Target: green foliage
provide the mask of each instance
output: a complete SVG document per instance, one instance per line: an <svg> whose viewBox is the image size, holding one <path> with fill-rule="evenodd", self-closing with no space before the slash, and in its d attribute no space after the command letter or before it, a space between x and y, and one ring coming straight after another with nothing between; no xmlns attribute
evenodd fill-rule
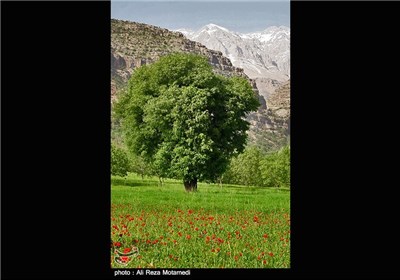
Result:
<svg viewBox="0 0 400 280"><path fill-rule="evenodd" d="M151 166L145 161L143 157L130 153L130 159L131 167L130 171L134 172L138 174L144 179L144 176L148 176L151 175Z"/></svg>
<svg viewBox="0 0 400 280"><path fill-rule="evenodd" d="M290 148L288 144L282 148L280 150L264 154L260 148L255 146L249 147L240 155L232 159L226 171L223 176L223 182L226 183L237 184L249 186L283 187L290 188Z"/></svg>
<svg viewBox="0 0 400 280"><path fill-rule="evenodd" d="M122 177L126 176L128 171L129 171L130 166L129 165L129 161L128 156L124 150L112 144L111 147L111 174L116 176L120 176Z"/></svg>
<svg viewBox="0 0 400 280"><path fill-rule="evenodd" d="M255 147L247 147L243 153L232 159L232 160L227 171L224 175L223 180L230 183L235 184L239 184L249 186L262 186L262 179L260 167L260 161L262 157L261 151Z"/></svg>
<svg viewBox="0 0 400 280"><path fill-rule="evenodd" d="M290 187L290 146L286 146L277 152L267 155L261 162L260 168L264 182L263 182L266 186L271 187Z"/></svg>
<svg viewBox="0 0 400 280"><path fill-rule="evenodd" d="M206 58L198 55L181 53L164 56L156 63L144 66L136 70L130 79L127 92L121 96L115 107L115 113L121 120L127 145L134 153L143 157L147 163L152 163L153 167L161 177L179 178L185 181L194 180L214 180L224 172L232 155L242 152L246 143L249 124L245 119L245 115L251 111L256 110L259 104L249 83L246 79L237 77L229 78L214 74Z"/></svg>

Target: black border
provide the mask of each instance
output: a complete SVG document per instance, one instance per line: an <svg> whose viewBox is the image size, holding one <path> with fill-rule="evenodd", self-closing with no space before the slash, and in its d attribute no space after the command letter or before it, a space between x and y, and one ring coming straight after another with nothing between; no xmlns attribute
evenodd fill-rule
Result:
<svg viewBox="0 0 400 280"><path fill-rule="evenodd" d="M382 279L399 277L398 264L399 239L390 237L396 230L395 225L398 218L397 197L393 196L391 186L396 185L397 167L387 162L397 157L395 140L390 138L396 123L397 104L391 101L397 93L395 82L398 78L398 72L391 65L398 65L400 44L396 40L400 2L380 1L292 1L291 6L291 128L292 229L293 276L314 276L324 278L377 278Z"/></svg>
<svg viewBox="0 0 400 280"><path fill-rule="evenodd" d="M106 1L92 2L15 2L1 1L1 59L2 63L1 96L2 162L1 181L1 274L4 279L38 278L43 279L85 278L106 279L113 278L107 249L109 245L109 210L110 72L110 3ZM286 278L398 278L397 196L391 194L397 183L392 180L397 168L385 156L396 160L396 103L392 99L396 90L397 72L389 69L391 64L398 65L399 44L395 41L397 33L399 2L311 2L293 1L291 5L291 83L292 221L291 270L191 270L191 277L228 276Z"/></svg>
<svg viewBox="0 0 400 280"><path fill-rule="evenodd" d="M36 278L40 279L103 278L109 274L110 259L108 249L110 245L109 231L110 225L110 165L110 8L110 3L106 1L92 2L67 1L61 2L7 2L2 1L1 5L2 117L2 212L2 259L1 274L4 279Z"/></svg>

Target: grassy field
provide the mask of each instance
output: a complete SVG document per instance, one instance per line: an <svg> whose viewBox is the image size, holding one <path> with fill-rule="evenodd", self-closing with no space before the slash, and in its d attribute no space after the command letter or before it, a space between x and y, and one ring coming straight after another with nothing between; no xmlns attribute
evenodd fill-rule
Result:
<svg viewBox="0 0 400 280"><path fill-rule="evenodd" d="M147 178L143 179L131 173L127 178L112 177L111 195L112 199L111 220L111 267L116 268L126 267L131 268L290 268L290 191L275 189L225 185L221 187L217 185L199 183L198 192L192 193L185 192L182 182L173 180L166 180L164 186L158 186L158 178Z"/></svg>

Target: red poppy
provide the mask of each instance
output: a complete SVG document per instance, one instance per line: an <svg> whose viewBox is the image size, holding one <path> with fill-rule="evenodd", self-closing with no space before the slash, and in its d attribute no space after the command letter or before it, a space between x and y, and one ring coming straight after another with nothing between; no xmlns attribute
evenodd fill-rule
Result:
<svg viewBox="0 0 400 280"><path fill-rule="evenodd" d="M130 252L131 250L131 248L126 248L123 250L123 254L124 252L125 254Z"/></svg>
<svg viewBox="0 0 400 280"><path fill-rule="evenodd" d="M268 235L267 234L263 234L264 239L265 238L268 238Z"/></svg>
<svg viewBox="0 0 400 280"><path fill-rule="evenodd" d="M114 242L114 246L119 247L122 245L120 242Z"/></svg>
<svg viewBox="0 0 400 280"><path fill-rule="evenodd" d="M191 237L191 235L187 235L186 238L189 240Z"/></svg>
<svg viewBox="0 0 400 280"><path fill-rule="evenodd" d="M120 258L122 262L126 263L131 259L127 256L121 256Z"/></svg>

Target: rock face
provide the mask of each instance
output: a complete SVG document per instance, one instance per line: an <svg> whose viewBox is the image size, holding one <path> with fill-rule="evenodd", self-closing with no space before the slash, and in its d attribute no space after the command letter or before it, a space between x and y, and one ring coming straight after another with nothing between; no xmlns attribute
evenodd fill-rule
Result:
<svg viewBox="0 0 400 280"><path fill-rule="evenodd" d="M282 139L288 138L283 134L286 130L285 123L280 116L274 114L274 103L268 105L267 97L273 93L273 89L279 88L280 84L276 84L272 79L250 79L243 69L233 65L229 58L223 55L221 51L209 49L201 43L189 40L181 33L141 23L111 19L111 103L117 98L118 91L126 85L128 80L135 69L140 66L153 63L163 56L175 52L185 52L203 55L207 57L215 72L225 76L240 76L248 79L255 93L261 104L257 112L251 113L247 118L251 124L249 134L249 138L252 143L265 147L262 143L272 143L266 148L279 148L282 144ZM260 85L271 88L268 94L259 94L258 87Z"/></svg>
<svg viewBox="0 0 400 280"><path fill-rule="evenodd" d="M249 115L248 119L251 124L249 134L250 142L260 147L265 150L276 150L284 145L289 144L290 136L290 81L287 81L279 86L270 96L266 101L266 109L260 109L256 112Z"/></svg>

